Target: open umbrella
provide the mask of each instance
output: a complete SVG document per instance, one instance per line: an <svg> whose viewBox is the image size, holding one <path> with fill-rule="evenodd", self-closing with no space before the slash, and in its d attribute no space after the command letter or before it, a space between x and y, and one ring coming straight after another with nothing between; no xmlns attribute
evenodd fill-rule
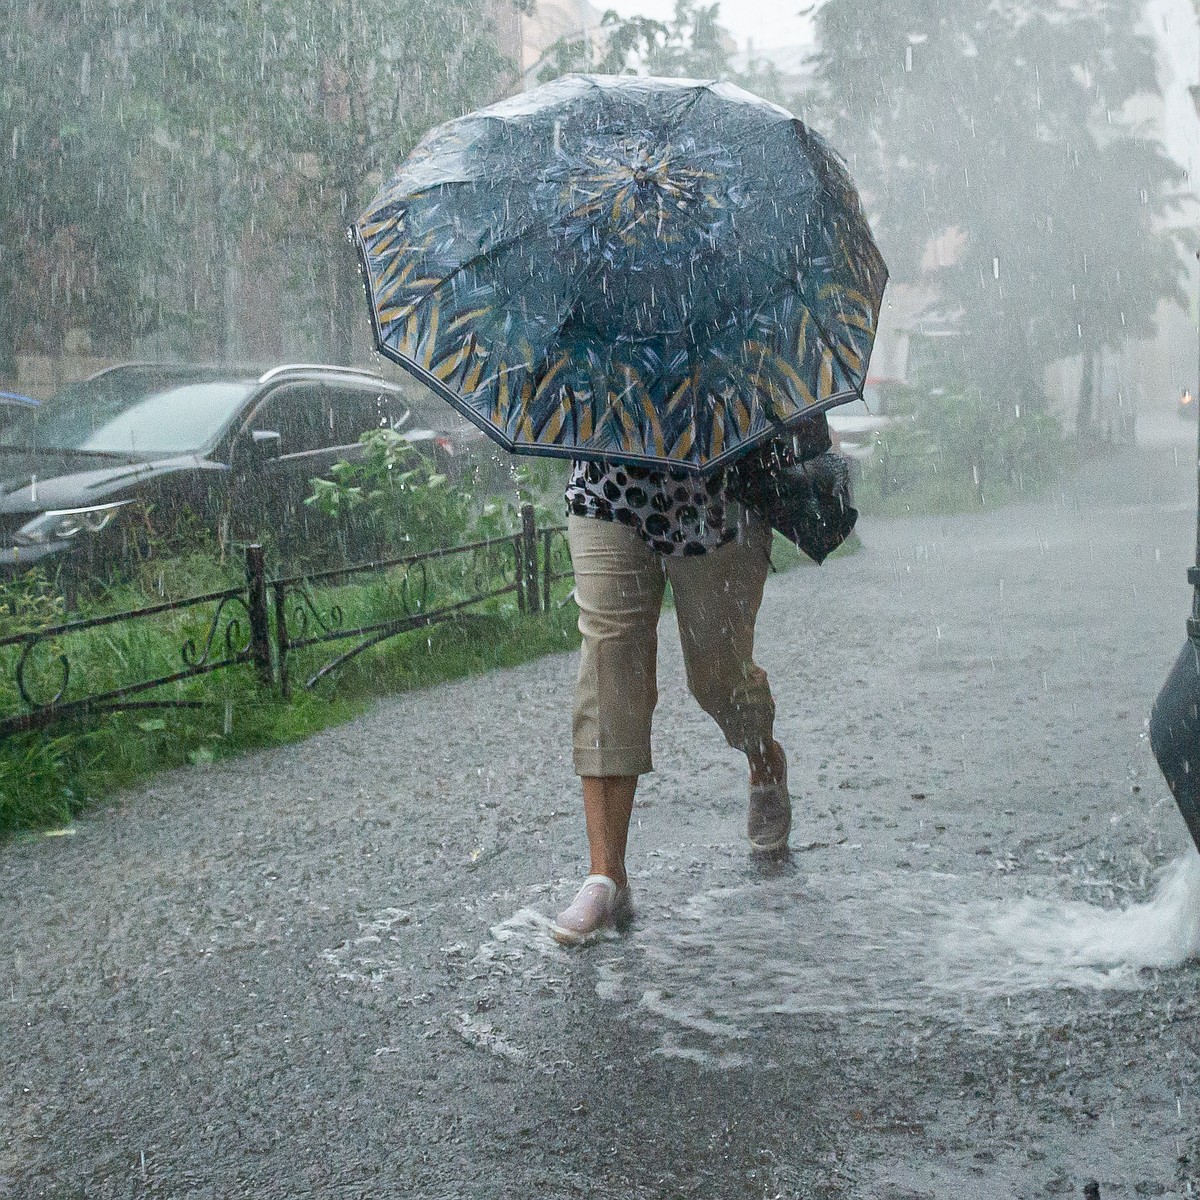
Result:
<svg viewBox="0 0 1200 1200"><path fill-rule="evenodd" d="M377 348L422 380L511 452L668 465L703 473L713 470L814 414L861 396L887 275L845 166L820 137L783 109L727 83L623 76L569 76L436 128L421 143L349 231L361 254Z"/></svg>
<svg viewBox="0 0 1200 1200"><path fill-rule="evenodd" d="M1187 624L1188 637L1155 703L1150 720L1150 736L1152 749L1196 845L1200 850L1200 496L1198 496L1197 551L1196 563L1188 572L1189 581L1194 587L1192 615ZM1200 448L1198 448L1198 493L1200 493Z"/></svg>

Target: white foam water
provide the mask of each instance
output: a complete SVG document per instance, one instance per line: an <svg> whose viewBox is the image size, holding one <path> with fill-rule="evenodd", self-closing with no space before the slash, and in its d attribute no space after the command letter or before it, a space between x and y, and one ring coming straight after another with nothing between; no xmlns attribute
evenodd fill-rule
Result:
<svg viewBox="0 0 1200 1200"><path fill-rule="evenodd" d="M1200 855L1193 851L1164 869L1149 900L1114 909L1090 903L1027 897L1017 901L992 901L944 935L943 948L951 979L956 972L978 990L992 994L1062 987L1097 989L1139 987L1138 976L1144 969L1174 969L1200 954Z"/></svg>
<svg viewBox="0 0 1200 1200"><path fill-rule="evenodd" d="M642 1008L689 1035L689 1055L697 1037L727 1047L740 1041L766 1016L854 1015L869 1022L891 1022L902 1016L951 1019L979 1029L995 1029L999 1001L1007 1024L1023 1025L1042 1021L1041 996L1048 991L1134 989L1150 986L1146 968L1177 968L1200 953L1200 857L1193 852L1165 869L1148 901L1117 908L1056 898L996 896L996 879L947 875L860 875L850 879L827 878L798 890L767 881L701 891L671 915L656 913L633 935L642 955L607 961L601 994ZM989 884L994 894L981 900L978 893Z"/></svg>

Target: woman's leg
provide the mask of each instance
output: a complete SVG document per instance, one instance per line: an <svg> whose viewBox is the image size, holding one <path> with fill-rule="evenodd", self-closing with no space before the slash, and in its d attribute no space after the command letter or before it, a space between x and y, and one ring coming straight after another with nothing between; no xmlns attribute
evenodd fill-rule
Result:
<svg viewBox="0 0 1200 1200"><path fill-rule="evenodd" d="M761 747L755 747L746 751L750 774L750 783L752 787L767 786L784 782L786 777L787 759L782 745L772 738L768 745Z"/></svg>
<svg viewBox="0 0 1200 1200"><path fill-rule="evenodd" d="M589 874L606 876L622 888L628 884L625 863L627 839L638 776L585 777L581 779L590 856Z"/></svg>
<svg viewBox="0 0 1200 1200"><path fill-rule="evenodd" d="M703 709L715 719L731 746L744 752L758 771L772 774L774 703L766 673L753 660L755 625L769 568L770 526L753 514L743 539L701 556L666 558L666 572L671 583L689 687Z"/></svg>
<svg viewBox="0 0 1200 1200"><path fill-rule="evenodd" d="M657 698L656 677L657 627L665 584L661 562L636 534L619 524L571 516L568 526L583 640L573 719L573 757L582 785L590 859L589 877L571 905L555 919L554 933L562 942L579 943L610 923L630 901L624 860L637 777L652 769L649 728Z"/></svg>
<svg viewBox="0 0 1200 1200"><path fill-rule="evenodd" d="M576 773L582 777L635 777L652 770L650 736L653 711L657 701L656 671L657 628L665 585L661 560L632 529L609 521L570 516L568 528L582 641L573 717L573 757Z"/></svg>
<svg viewBox="0 0 1200 1200"><path fill-rule="evenodd" d="M689 687L703 708L716 720L730 745L746 754L750 770L752 808L761 809L765 803L772 809L768 841L786 840L791 812L786 803L786 755L773 736L775 706L766 674L753 660L755 624L769 567L771 529L761 518L752 515L742 540L700 557L667 559L667 573L672 585ZM762 812L752 811L751 838L758 844Z"/></svg>

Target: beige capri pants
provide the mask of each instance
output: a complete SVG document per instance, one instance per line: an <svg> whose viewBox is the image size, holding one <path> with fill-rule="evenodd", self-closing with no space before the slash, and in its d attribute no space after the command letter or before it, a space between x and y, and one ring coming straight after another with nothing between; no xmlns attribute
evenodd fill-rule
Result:
<svg viewBox="0 0 1200 1200"><path fill-rule="evenodd" d="M732 747L744 751L765 748L772 740L775 707L767 676L753 661L754 629L769 565L772 528L755 513L746 512L737 540L699 556L658 555L634 530L612 521L571 515L568 520L568 536L573 562L582 646L573 717L574 768L579 776L637 776L651 771L651 721L657 698L657 631L666 580L671 583L689 687L703 709L714 718Z"/></svg>

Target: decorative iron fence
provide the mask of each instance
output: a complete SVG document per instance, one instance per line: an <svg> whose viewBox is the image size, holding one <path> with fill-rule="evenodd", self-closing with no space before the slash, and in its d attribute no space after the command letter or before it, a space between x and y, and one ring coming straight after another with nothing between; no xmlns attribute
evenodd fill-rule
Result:
<svg viewBox="0 0 1200 1200"><path fill-rule="evenodd" d="M204 707L204 701L150 694L199 676L238 666L254 666L263 684L290 696L292 659L297 652L325 643L353 642L303 681L310 689L361 653L399 634L444 622L479 617L473 608L512 595L520 613L549 611L555 582L571 574L564 526L538 528L532 506L523 507L520 533L397 558L355 564L310 574L267 579L261 546L246 548L246 586L114 614L65 622L0 638L0 672L12 675L7 690L17 711L0 716L0 737L45 727L64 718L128 709ZM164 621L180 640L173 669L89 691L85 673L95 662L76 662L85 633L108 626L130 627L147 620ZM123 653L114 640L103 664L105 674ZM369 603L362 606L363 582L375 580Z"/></svg>

